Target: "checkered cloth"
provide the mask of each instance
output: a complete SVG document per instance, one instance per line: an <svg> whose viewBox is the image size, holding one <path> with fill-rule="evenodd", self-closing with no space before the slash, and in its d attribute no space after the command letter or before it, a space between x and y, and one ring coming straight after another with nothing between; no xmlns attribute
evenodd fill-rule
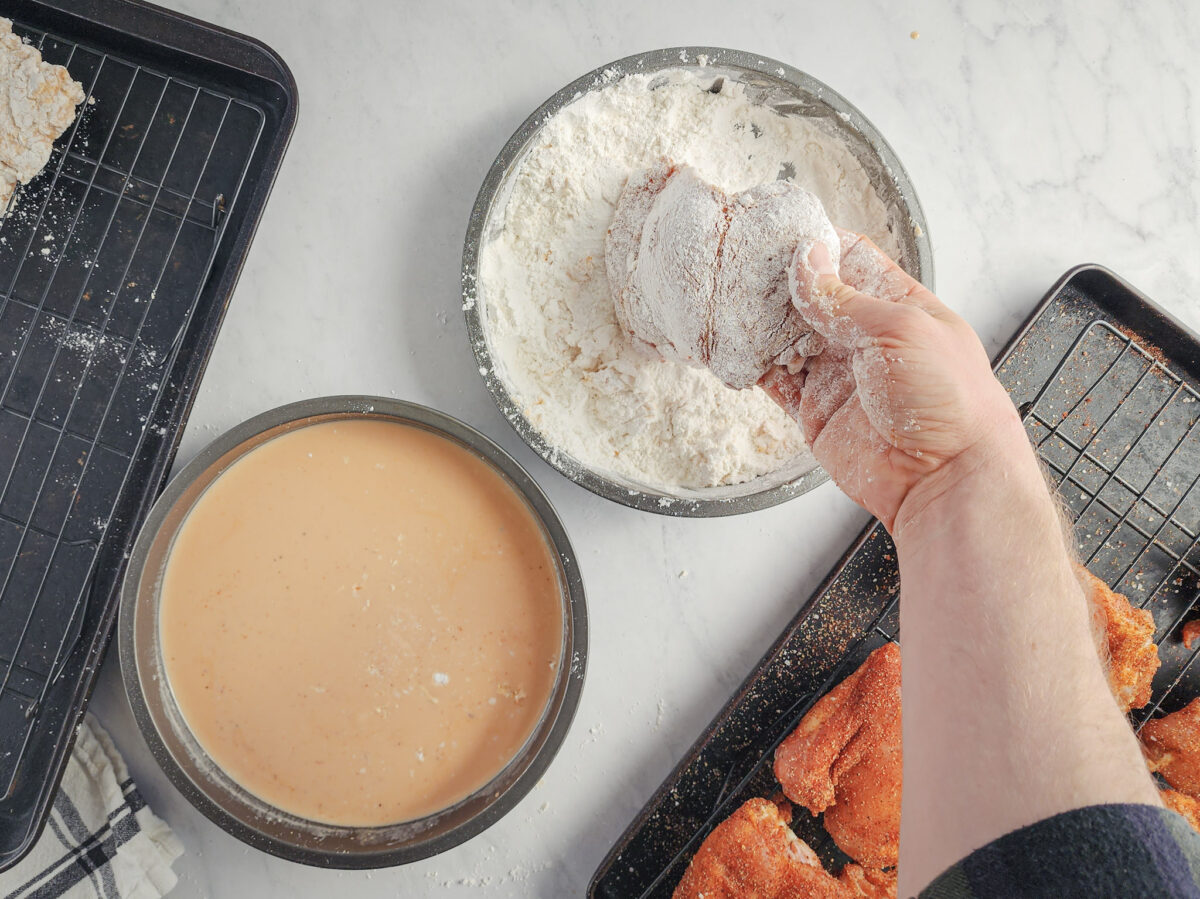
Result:
<svg viewBox="0 0 1200 899"><path fill-rule="evenodd" d="M108 735L89 713L80 728L64 777L43 834L31 852L15 867L0 875L0 895L12 899L51 899L56 896L77 899L158 899L174 887L178 880L170 864L183 853L182 846L166 824L149 809L130 778L125 763Z"/></svg>

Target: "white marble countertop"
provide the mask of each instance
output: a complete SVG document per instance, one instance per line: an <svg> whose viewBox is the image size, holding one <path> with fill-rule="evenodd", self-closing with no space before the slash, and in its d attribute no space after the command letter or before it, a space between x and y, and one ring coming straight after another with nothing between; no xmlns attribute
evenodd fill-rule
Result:
<svg viewBox="0 0 1200 899"><path fill-rule="evenodd" d="M597 65L643 49L710 43L750 50L788 62L828 83L862 109L893 145L917 186L933 237L939 294L977 327L990 350L999 349L1058 275L1077 262L1104 262L1189 324L1200 328L1199 26L1185 3L1088 2L1047 14L1046 4L1006 2L896 4L866 0L814 7L781 0L736 5L699 0L530 3L526 0L416 4L369 0L298 4L284 0L165 0L170 6L268 42L291 64L301 91L299 124L201 390L179 458L184 462L217 433L260 411L299 398L338 393L379 393L434 405L485 431L528 467L556 504L575 545L587 587L592 629L588 678L578 715L559 756L537 788L506 818L469 843L426 862L366 874L308 869L247 848L204 819L172 788L148 754L121 693L116 653L110 653L92 708L113 734L151 806L169 822L186 846L175 896L528 896L546 899L580 895L610 844L864 525L866 517L829 485L776 509L730 519L677 520L633 511L594 497L558 475L527 449L492 405L464 338L458 275L463 235L477 188L495 154L522 119L558 87Z"/></svg>

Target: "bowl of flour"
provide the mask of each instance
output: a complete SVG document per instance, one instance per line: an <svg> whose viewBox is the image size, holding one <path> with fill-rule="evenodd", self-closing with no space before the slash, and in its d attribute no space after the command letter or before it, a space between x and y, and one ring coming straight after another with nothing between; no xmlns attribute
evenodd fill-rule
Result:
<svg viewBox="0 0 1200 899"><path fill-rule="evenodd" d="M587 74L556 93L523 123L496 159L477 197L464 248L463 293L468 330L481 373L501 411L526 442L554 468L592 492L637 509L679 516L719 516L765 508L799 495L828 479L807 448L798 425L757 388L733 391L706 370L659 358L633 345L617 323L604 263L604 238L625 181L665 157L695 167L705 179L732 193L777 179L789 179L817 195L835 224L869 236L911 274L933 289L932 255L920 201L893 150L862 114L836 92L802 72L770 59L724 48L663 49L623 59Z"/></svg>

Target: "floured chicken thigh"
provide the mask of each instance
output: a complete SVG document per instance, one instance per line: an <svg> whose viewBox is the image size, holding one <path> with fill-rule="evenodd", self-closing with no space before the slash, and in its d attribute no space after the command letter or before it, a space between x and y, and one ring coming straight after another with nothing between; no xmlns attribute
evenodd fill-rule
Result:
<svg viewBox="0 0 1200 899"><path fill-rule="evenodd" d="M0 217L4 216L5 208L17 184L28 183L44 168L50 157L53 143L74 120L76 107L86 98L82 86L73 80L65 67L45 63L37 48L24 43L11 29L11 21L0 16Z"/></svg>
<svg viewBox="0 0 1200 899"><path fill-rule="evenodd" d="M820 351L824 344L793 308L787 271L800 241L824 241L833 259L841 257L839 239L816 196L789 182L777 181L731 195L704 181L692 167L665 162L629 180L619 200L606 240L606 267L619 323L630 337L669 358L708 368L731 388L753 387L774 365L793 365Z"/></svg>

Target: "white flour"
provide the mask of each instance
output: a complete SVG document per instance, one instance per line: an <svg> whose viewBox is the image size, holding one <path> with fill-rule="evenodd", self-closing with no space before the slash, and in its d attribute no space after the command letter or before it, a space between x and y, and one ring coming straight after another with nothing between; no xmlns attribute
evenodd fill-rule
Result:
<svg viewBox="0 0 1200 899"><path fill-rule="evenodd" d="M507 205L496 213L503 227L481 250L479 287L491 353L511 395L548 442L583 464L659 489L694 488L740 483L779 468L807 451L798 426L758 388L738 391L728 388L707 371L656 358L633 346L617 324L604 264L605 235L626 179L665 157L694 166L702 177L732 194L787 175L820 198L834 223L869 236L891 255L897 254L896 240L888 231L886 210L853 154L817 121L782 116L747 99L741 86L727 80L719 94L708 91L716 76L679 69L662 75L630 75L582 96L550 119L516 172Z"/></svg>

